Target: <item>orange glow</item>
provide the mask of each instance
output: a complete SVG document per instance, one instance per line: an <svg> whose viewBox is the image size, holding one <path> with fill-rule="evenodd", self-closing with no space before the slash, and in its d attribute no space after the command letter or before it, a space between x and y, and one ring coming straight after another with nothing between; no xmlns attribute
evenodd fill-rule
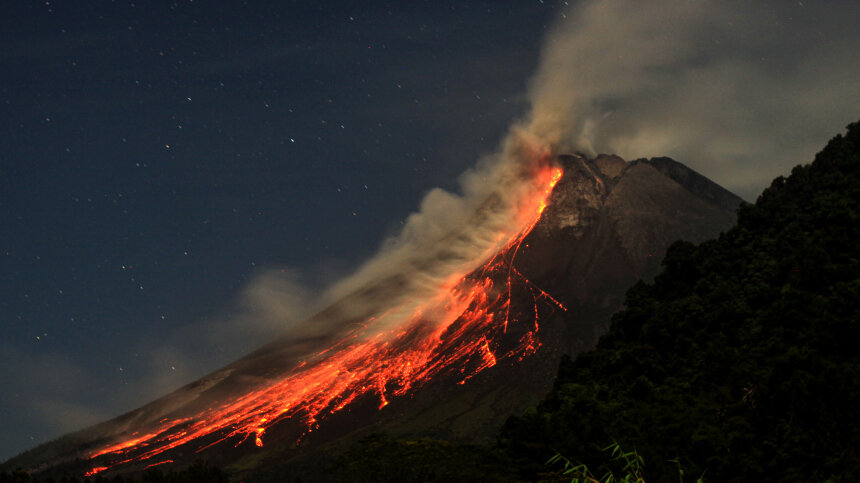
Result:
<svg viewBox="0 0 860 483"><path fill-rule="evenodd" d="M153 467L165 464L173 463L173 460L165 460L159 462L153 463L144 467L144 469L148 469Z"/></svg>
<svg viewBox="0 0 860 483"><path fill-rule="evenodd" d="M546 189L545 193L547 196L543 199L539 201L538 210L538 214L542 214L547 206L547 199L552 190L559 180L560 180L563 173L561 169L555 169L552 173L549 183L549 187Z"/></svg>
<svg viewBox="0 0 860 483"><path fill-rule="evenodd" d="M99 473L108 469L108 467L104 466L106 467L95 467L89 471L84 474L85 477L93 476Z"/></svg>
<svg viewBox="0 0 860 483"><path fill-rule="evenodd" d="M305 435L315 430L326 417L342 410L359 399L377 398L379 410L438 376L453 377L462 385L481 372L498 364L513 364L535 353L541 345L538 337L540 309L565 309L562 304L532 283L513 266L523 241L540 219L553 188L562 176L562 169L546 168L536 172L534 190L521 204L516 223L520 229L501 234L504 246L475 271L458 275L440 286L439 293L423 302L406 317L393 310L367 320L329 348L311 356L285 374L254 390L188 418L162 420L144 436L129 435L127 439L92 452L88 457L108 466L94 467L87 476L128 463L144 462L183 444L196 451L227 441L237 446L252 438L256 446L263 446L266 429L277 423L288 419L301 422ZM511 320L511 296L513 284L534 300L534 311L514 315L526 320ZM194 443L207 436L207 446L195 447ZM390 330L370 331L373 327L394 327ZM509 333L509 325L517 328Z"/></svg>

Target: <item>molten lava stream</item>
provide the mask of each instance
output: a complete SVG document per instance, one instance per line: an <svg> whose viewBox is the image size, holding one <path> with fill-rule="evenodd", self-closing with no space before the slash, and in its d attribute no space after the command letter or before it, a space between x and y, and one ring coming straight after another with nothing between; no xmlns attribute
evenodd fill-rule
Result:
<svg viewBox="0 0 860 483"><path fill-rule="evenodd" d="M561 170L548 168L538 173L533 199L524 200L526 212L520 214L521 229L509 237L503 248L477 269L459 276L435 296L420 304L419 309L396 324L388 319L399 315L391 313L372 319L311 361L300 364L285 376L216 408L211 408L194 417L162 420L157 427L143 436L131 435L124 440L89 454L90 459L99 458L100 465L87 472L88 476L126 463L146 461L171 449L216 434L215 440L196 451L229 440L237 446L252 436L257 446L262 446L264 433L274 423L289 418L301 420L308 434L316 428L320 419L342 410L361 397L378 396L380 409L389 404L390 398L402 396L440 375L457 375L460 385L480 372L506 359L519 360L534 353L539 346L538 303L542 302L552 309L565 308L548 294L532 284L513 265L521 244L537 223L547 205L550 193L563 174ZM534 301L534 319L518 325L520 334L509 334L512 286L516 283L526 288ZM395 327L371 335L374 327Z"/></svg>

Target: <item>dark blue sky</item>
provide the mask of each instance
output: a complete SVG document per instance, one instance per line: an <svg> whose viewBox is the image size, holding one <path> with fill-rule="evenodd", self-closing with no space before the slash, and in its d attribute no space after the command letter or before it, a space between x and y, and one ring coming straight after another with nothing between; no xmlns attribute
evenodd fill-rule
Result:
<svg viewBox="0 0 860 483"><path fill-rule="evenodd" d="M618 153L627 158L670 155L751 201L776 176L805 161L860 114L859 1L628 0L554 1L376 2L204 1L163 2L15 0L0 3L0 369L0 461L36 444L128 411L234 360L286 330L293 321L247 317L245 295L262 274L277 273L275 303L298 307L372 255L435 186L456 191L457 176L498 145L509 126L527 112L529 90L538 121L529 127L559 129L559 148Z"/></svg>
<svg viewBox="0 0 860 483"><path fill-rule="evenodd" d="M218 2L197 0L193 2L4 2L0 9L0 101L2 112L0 156L0 460L73 429L119 414L239 357L271 337L277 329L231 330L228 338L205 335L207 322L231 310L244 286L262 268L299 269L304 285L316 290L374 252L384 235L393 233L430 187L455 187L455 177L496 144L511 121L523 112L526 81L537 65L540 42L563 2Z"/></svg>

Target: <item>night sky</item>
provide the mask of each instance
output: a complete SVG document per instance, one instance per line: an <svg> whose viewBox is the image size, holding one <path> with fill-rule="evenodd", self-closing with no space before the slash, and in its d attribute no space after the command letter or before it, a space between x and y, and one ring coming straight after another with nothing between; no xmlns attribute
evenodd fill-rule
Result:
<svg viewBox="0 0 860 483"><path fill-rule="evenodd" d="M554 2L410 2L407 8L391 2L278 2L3 2L0 92L2 119L0 225L0 367L0 459L65 432L117 414L238 358L278 332L274 326L230 331L221 338L206 332L206 321L230 311L241 289L263 268L284 267L304 273L303 282L313 291L373 253L384 236L392 233L433 186L454 187L455 177L496 144L510 121L524 111L525 82L535 67L544 30L557 10Z"/></svg>
<svg viewBox="0 0 860 483"><path fill-rule="evenodd" d="M528 80L540 66L542 45L553 25L564 20L570 9L558 1L422 2L219 2L198 0L182 2L3 2L0 8L0 190L0 460L59 435L120 414L233 361L285 330L274 323L253 324L230 315L241 308L243 290L264 270L282 271L308 294L316 293L372 255L386 236L393 235L431 187L457 190L456 177L497 146L511 123L528 112ZM747 171L734 183L728 167L680 159L751 200L770 178L802 161L853 118L837 113L820 123L797 158L771 160L751 182ZM854 108L856 88L843 86L831 102ZM785 31L816 32L828 28L826 15L810 31L788 24ZM798 1L792 22L806 12ZM856 36L834 46L856 45Z"/></svg>

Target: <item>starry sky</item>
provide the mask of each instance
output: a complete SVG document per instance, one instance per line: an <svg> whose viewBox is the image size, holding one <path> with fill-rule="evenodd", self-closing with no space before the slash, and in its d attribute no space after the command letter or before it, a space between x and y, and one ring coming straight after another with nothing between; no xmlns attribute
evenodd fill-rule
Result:
<svg viewBox="0 0 860 483"><path fill-rule="evenodd" d="M5 2L0 9L0 103L3 113L0 152L0 322L0 460L64 433L118 414L234 360L275 335L278 327L225 328L222 334L207 333L207 322L231 310L240 291L259 270L283 267L304 273L303 284L311 290L322 287L374 252L383 237L393 232L432 186L453 187L455 178L498 141L511 119L523 113L525 83L536 64L541 40L559 2L378 2L197 2Z"/></svg>
<svg viewBox="0 0 860 483"><path fill-rule="evenodd" d="M394 233L432 187L456 190L458 176L483 154L494 150L512 122L528 112L534 72L553 72L540 64L558 55L542 47L556 25L575 14L565 1L373 2L236 1L128 2L5 1L0 5L0 461L32 446L132 409L232 361L282 332L272 321L256 322L232 316L241 309L244 291L263 271L278 271L294 282L296 297L309 296L349 273ZM856 16L807 14L810 8L784 1L791 9L749 17L785 25L753 44L758 67L774 52L778 78L801 79L785 88L763 119L790 119L753 134L776 142L792 126L808 133L800 119L809 112L827 111L830 117L814 117L816 131L791 138L803 146L799 155L753 163L732 151L732 163L708 165L709 153L681 160L751 200L769 179L803 161L858 113L855 82L836 76L836 88L806 79L790 61L798 50L807 60L817 51L796 46L814 44L815 31L837 35L827 46L837 54L859 45L855 30L837 21ZM683 124L704 109L659 111L650 104L596 88L615 75L606 62L586 62L607 75L582 86L583 96L616 96L601 105L622 111L624 100L638 117L677 118ZM642 148L637 157L672 153L672 146L687 146L676 138L662 137L665 143L617 143L618 132L605 136L608 150ZM692 55L670 60L679 65L707 65L707 59L723 57ZM756 82L735 82L744 88L770 85L766 77L751 77ZM809 92L810 81L822 91L797 102L797 92ZM612 27L591 19L578 32ZM613 36L638 32L620 20ZM852 67L837 56L838 71L853 74ZM771 42L790 34L796 42ZM697 95L686 83L683 94ZM718 52L735 52L736 43Z"/></svg>

